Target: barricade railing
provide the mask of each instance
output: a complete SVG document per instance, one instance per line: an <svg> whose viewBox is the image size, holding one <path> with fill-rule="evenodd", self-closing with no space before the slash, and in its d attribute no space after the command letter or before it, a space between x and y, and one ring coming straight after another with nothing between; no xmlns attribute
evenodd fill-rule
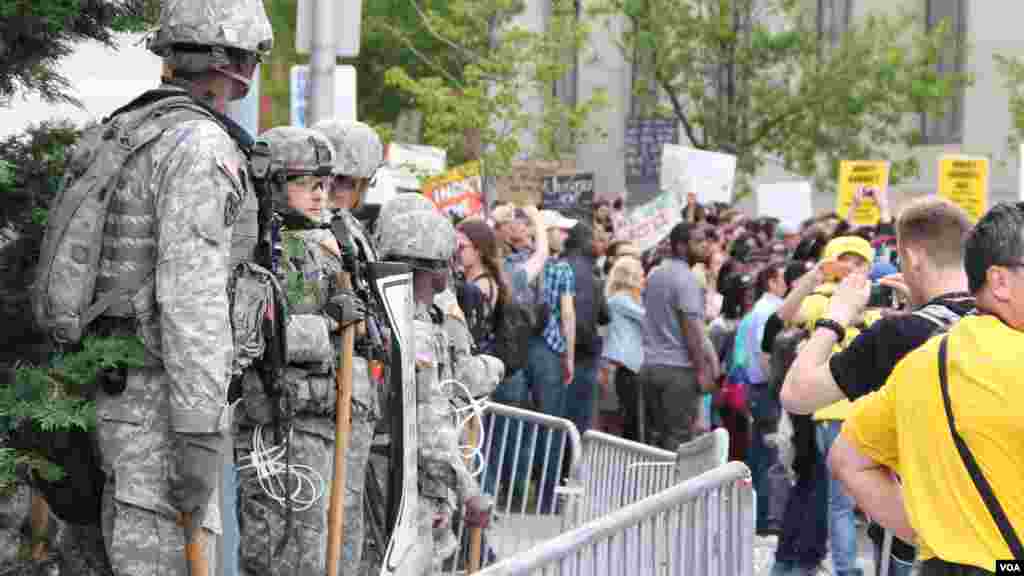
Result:
<svg viewBox="0 0 1024 576"><path fill-rule="evenodd" d="M728 432L720 428L681 445L675 453L665 450L597 431L588 431L583 436L583 460L581 467L584 495L580 506L581 512L580 523L592 520L726 463L728 456Z"/></svg>
<svg viewBox="0 0 1024 576"><path fill-rule="evenodd" d="M582 452L580 437L573 423L564 419L497 403L490 403L484 408L482 457L486 465L477 479L483 491L494 499L493 523L474 547L471 535L460 525L457 530L461 550L443 567L448 574L468 572L477 566L485 566L498 559L512 556L563 533L577 524L577 504L580 494L580 463ZM469 560L476 546L481 550L477 561Z"/></svg>
<svg viewBox="0 0 1024 576"><path fill-rule="evenodd" d="M753 498L749 469L741 462L731 462L587 523L518 555L500 561L478 573L482 576L520 576L530 574L549 574L563 576L752 576L754 531Z"/></svg>
<svg viewBox="0 0 1024 576"><path fill-rule="evenodd" d="M673 464L677 456L673 452L590 429L583 436L583 460L581 464L583 487L583 499L580 505L580 523L587 522L668 488L675 483L676 475Z"/></svg>

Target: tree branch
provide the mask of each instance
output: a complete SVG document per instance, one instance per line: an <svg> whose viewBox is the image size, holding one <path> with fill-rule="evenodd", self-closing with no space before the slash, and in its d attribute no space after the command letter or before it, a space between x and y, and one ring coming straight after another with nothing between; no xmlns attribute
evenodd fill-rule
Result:
<svg viewBox="0 0 1024 576"><path fill-rule="evenodd" d="M482 57L467 48L456 43L449 39L444 37L434 30L425 14L418 4L417 0L408 0L418 15L425 28L431 36L457 51L465 54L469 56L472 61L482 61Z"/></svg>
<svg viewBox="0 0 1024 576"><path fill-rule="evenodd" d="M669 96L674 112L681 122L689 140L696 147L702 149L706 147L704 142L699 142L696 137L695 131L686 114L681 102L669 83L665 81L659 73L655 72L655 77L657 81Z"/></svg>
<svg viewBox="0 0 1024 576"><path fill-rule="evenodd" d="M439 64L429 58L415 47L411 40L405 37L399 30L383 21L379 21L376 23L384 28L400 41L420 60L425 64L439 73L459 88L463 88L463 83Z"/></svg>

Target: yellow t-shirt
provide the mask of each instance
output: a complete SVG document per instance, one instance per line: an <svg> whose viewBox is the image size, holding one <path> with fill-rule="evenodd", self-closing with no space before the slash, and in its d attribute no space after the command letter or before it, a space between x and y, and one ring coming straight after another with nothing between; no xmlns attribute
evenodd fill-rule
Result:
<svg viewBox="0 0 1024 576"><path fill-rule="evenodd" d="M826 283L821 286L803 300L795 323L804 326L809 332L813 332L815 322L827 314L830 298L837 285L833 283ZM818 410L814 412L812 418L817 421L828 420L845 420L851 409L850 400L844 399ZM832 352L837 352L849 345L860 332L854 325L846 328L846 335L844 341L836 344ZM864 313L863 324L868 326L882 316L875 310L869 310Z"/></svg>
<svg viewBox="0 0 1024 576"><path fill-rule="evenodd" d="M905 506L918 540L920 558L924 559L939 555L946 561L976 566L993 572L996 559L1011 559L1009 549L965 468L949 432L938 377L938 336L921 347L907 355L897 366L882 389L859 399L845 422L841 435L862 453L896 472L902 479ZM952 408L957 427L1007 515L1017 534L1024 534L1024 389L1018 376L1024 371L1024 333L1009 328L993 316L966 317L950 330L947 348L947 375Z"/></svg>

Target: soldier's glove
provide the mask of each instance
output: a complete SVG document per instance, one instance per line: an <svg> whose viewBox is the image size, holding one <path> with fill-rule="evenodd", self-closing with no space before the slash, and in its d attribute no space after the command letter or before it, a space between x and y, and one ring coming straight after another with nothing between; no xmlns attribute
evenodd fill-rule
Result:
<svg viewBox="0 0 1024 576"><path fill-rule="evenodd" d="M350 290L343 290L333 295L324 307L324 313L336 322L337 322L340 328L344 328L348 326L365 320L366 314L366 306L365 302Z"/></svg>
<svg viewBox="0 0 1024 576"><path fill-rule="evenodd" d="M205 511L214 490L219 482L223 464L221 451L224 437L219 433L205 434L197 434L175 433L174 438L176 446L176 462L175 473L170 477L171 497L180 512L192 515L192 523L185 526L187 539L191 540L192 530L197 527L204 517Z"/></svg>
<svg viewBox="0 0 1024 576"><path fill-rule="evenodd" d="M491 498L485 495L480 495L469 498L465 503L465 519L466 525L472 528L480 528L484 529L488 528L493 507L493 502Z"/></svg>

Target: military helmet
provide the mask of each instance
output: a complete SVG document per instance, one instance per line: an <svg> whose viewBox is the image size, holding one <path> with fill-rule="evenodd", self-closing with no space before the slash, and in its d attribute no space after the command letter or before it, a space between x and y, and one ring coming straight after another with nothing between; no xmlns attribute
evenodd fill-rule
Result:
<svg viewBox="0 0 1024 576"><path fill-rule="evenodd" d="M446 268L454 253L456 241L455 229L446 217L436 208L431 200L418 193L403 193L390 200L382 209L377 225L379 232L377 238L378 253L384 258L398 258L435 270Z"/></svg>
<svg viewBox="0 0 1024 576"><path fill-rule="evenodd" d="M262 0L163 0L159 21L159 27L147 45L151 51L161 56L169 55L174 45L218 47L234 49L261 56L270 52L273 42L272 29Z"/></svg>
<svg viewBox="0 0 1024 576"><path fill-rule="evenodd" d="M383 161L383 148L380 138L374 129L365 123L354 121L344 121L336 119L328 119L317 123L313 128L321 132L330 139L337 152L333 174L338 175L343 175L359 178L370 178Z"/></svg>
<svg viewBox="0 0 1024 576"><path fill-rule="evenodd" d="M266 143L269 149L271 170L282 170L289 175L309 174L323 176L330 175L335 155L334 149L330 141L322 134L312 129L289 126L280 126L268 130L261 134L258 140Z"/></svg>

